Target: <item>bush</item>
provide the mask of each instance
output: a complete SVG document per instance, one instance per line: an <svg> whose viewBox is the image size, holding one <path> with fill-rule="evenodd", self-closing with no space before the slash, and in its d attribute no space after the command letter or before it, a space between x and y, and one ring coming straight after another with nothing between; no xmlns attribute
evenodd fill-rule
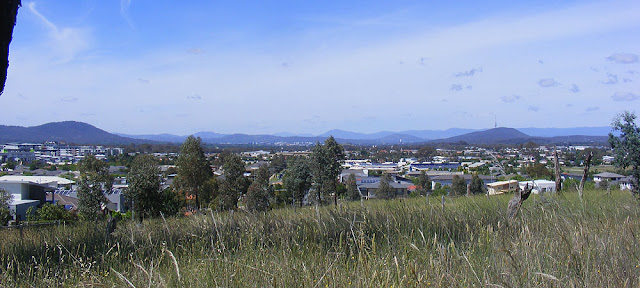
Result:
<svg viewBox="0 0 640 288"><path fill-rule="evenodd" d="M73 215L67 210L63 206L54 204L47 203L42 207L37 210L37 220L48 221L59 220L63 220L68 221L73 219Z"/></svg>
<svg viewBox="0 0 640 288"><path fill-rule="evenodd" d="M0 208L0 226L6 226L7 224L12 218L10 211L10 210L4 208Z"/></svg>

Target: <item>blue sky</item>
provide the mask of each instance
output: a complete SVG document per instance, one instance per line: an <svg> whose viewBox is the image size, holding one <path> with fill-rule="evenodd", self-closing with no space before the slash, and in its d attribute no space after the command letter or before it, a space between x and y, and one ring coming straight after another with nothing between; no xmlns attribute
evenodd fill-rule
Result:
<svg viewBox="0 0 640 288"><path fill-rule="evenodd" d="M283 132L319 134L334 128L366 133L415 129L491 128L496 118L500 127L568 127L609 125L616 114L626 110L640 112L640 1L187 1L98 1L23 0L10 49L10 67L5 91L0 100L3 110L1 124L27 126L66 120L84 121L110 132L134 134L174 133L183 135L203 131L258 134Z"/></svg>

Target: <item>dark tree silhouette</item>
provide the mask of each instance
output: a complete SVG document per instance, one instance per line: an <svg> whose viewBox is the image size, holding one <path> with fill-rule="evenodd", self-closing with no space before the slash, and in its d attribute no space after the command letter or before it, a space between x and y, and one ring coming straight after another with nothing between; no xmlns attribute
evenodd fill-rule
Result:
<svg viewBox="0 0 640 288"><path fill-rule="evenodd" d="M3 58L0 62L0 95L3 93L5 85L9 63L8 59L9 53L9 46L12 39L13 30L16 23L16 18L18 9L21 5L21 0L5 0L0 2L0 40L0 54Z"/></svg>

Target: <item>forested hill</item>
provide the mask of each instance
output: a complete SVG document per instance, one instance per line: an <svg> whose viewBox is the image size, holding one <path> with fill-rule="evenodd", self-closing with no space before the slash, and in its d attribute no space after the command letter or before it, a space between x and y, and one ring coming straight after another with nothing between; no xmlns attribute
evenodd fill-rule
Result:
<svg viewBox="0 0 640 288"><path fill-rule="evenodd" d="M0 125L0 143L17 142L24 142L41 143L49 141L64 142L76 144L88 144L117 145L149 143L154 141L129 138L112 134L86 123L73 121L66 121L62 122L54 122L36 126L28 127Z"/></svg>

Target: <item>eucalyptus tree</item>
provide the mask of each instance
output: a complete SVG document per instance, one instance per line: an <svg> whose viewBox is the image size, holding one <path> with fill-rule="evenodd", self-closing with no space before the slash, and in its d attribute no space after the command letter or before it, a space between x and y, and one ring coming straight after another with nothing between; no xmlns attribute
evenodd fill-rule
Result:
<svg viewBox="0 0 640 288"><path fill-rule="evenodd" d="M620 136L616 136L611 133L609 135L609 142L614 151L614 164L616 167L625 169L630 167L631 169L632 192L640 199L640 128L635 124L636 115L630 112L626 111L624 113L617 115L612 124L612 129L619 132Z"/></svg>
<svg viewBox="0 0 640 288"><path fill-rule="evenodd" d="M153 217L159 215L162 206L163 195L160 189L161 183L160 171L158 163L154 156L149 154L143 154L135 157L133 161L127 178L128 182L127 196L132 202L134 211L137 213L137 216L140 221L146 216Z"/></svg>
<svg viewBox="0 0 640 288"><path fill-rule="evenodd" d="M283 183L285 187L292 196L295 203L296 201L301 207L305 196L308 192L312 185L312 176L309 159L304 157L295 157L290 159L287 165L283 179Z"/></svg>
<svg viewBox="0 0 640 288"><path fill-rule="evenodd" d="M202 141L200 137L195 137L192 135L186 139L181 147L179 156L177 160L177 166L176 188L187 198L193 197L195 201L195 206L198 210L201 204L200 201L200 195L206 188L206 183L212 176L212 171L208 162L204 154L204 150L201 143Z"/></svg>
<svg viewBox="0 0 640 288"><path fill-rule="evenodd" d="M104 193L111 191L112 188L113 176L109 174L109 165L105 162L92 155L86 155L78 164L80 175L77 186L78 204L78 211L82 218L89 220L96 220L100 217L100 213L107 200Z"/></svg>
<svg viewBox="0 0 640 288"><path fill-rule="evenodd" d="M323 197L333 193L334 197L334 204L337 204L337 179L342 170L341 166L345 156L343 147L335 141L334 137L331 136L325 140L324 144L317 143L314 147L311 155L313 180L316 185L315 189L316 189L317 200L319 203L322 201Z"/></svg>

